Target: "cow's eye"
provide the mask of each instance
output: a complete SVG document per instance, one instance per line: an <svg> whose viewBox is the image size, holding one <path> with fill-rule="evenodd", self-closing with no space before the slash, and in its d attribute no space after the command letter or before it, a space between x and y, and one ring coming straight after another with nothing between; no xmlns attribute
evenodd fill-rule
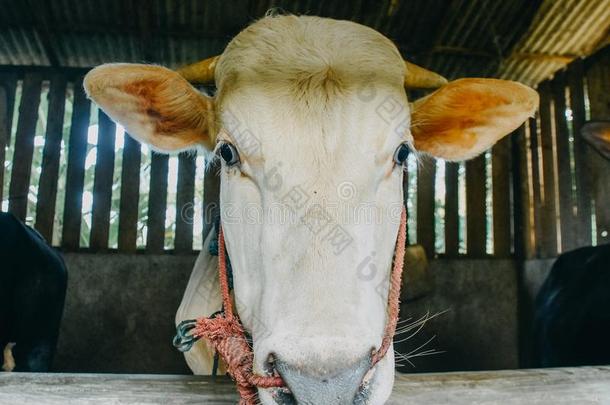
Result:
<svg viewBox="0 0 610 405"><path fill-rule="evenodd" d="M223 143L218 147L217 153L225 162L229 166L234 166L240 162L239 155L234 145L227 143Z"/></svg>
<svg viewBox="0 0 610 405"><path fill-rule="evenodd" d="M410 152L410 149L408 144L404 143L402 143L396 150L394 154L394 160L397 165L404 165L407 159Z"/></svg>

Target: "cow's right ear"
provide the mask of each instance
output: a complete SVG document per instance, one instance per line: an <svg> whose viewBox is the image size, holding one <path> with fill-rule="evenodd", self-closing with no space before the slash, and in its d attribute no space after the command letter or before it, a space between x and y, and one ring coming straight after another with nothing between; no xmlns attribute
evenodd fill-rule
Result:
<svg viewBox="0 0 610 405"><path fill-rule="evenodd" d="M84 85L87 95L111 118L125 127L126 131L136 139L151 146L155 150L161 152L176 152L195 148L199 146L209 149L213 149L215 132L214 127L214 100L200 93L176 72L159 66L135 64L105 64L93 69L85 76Z"/></svg>

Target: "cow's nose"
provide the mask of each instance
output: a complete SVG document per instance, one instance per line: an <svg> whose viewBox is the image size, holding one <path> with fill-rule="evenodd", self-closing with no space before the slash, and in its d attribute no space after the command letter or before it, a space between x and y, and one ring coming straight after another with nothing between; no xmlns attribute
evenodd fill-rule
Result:
<svg viewBox="0 0 610 405"><path fill-rule="evenodd" d="M278 357L275 362L276 369L282 377L299 405L344 405L357 403L356 399L360 397L359 392L362 381L370 366L370 355L349 367L340 369L332 372L315 373L309 372L300 367L282 361Z"/></svg>

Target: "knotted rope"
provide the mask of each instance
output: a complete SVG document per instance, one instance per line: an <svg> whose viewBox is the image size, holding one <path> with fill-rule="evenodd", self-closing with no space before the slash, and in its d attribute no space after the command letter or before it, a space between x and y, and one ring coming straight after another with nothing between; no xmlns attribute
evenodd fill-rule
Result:
<svg viewBox="0 0 610 405"><path fill-rule="evenodd" d="M227 274L227 269L224 234L220 226L219 235L218 269L223 305L223 315L207 318L198 318L192 331L191 336L195 339L204 338L208 340L227 365L228 372L236 383L240 398L240 405L255 405L258 399L257 388L285 387L285 383L280 376L263 376L255 374L253 370L253 364L254 356L251 348L246 339L244 330L239 320L234 314ZM393 268L390 279L390 287L388 297L388 319L380 347L371 354L371 368L375 366L385 355L392 343L398 319L400 290L406 242L406 210L403 209L396 243Z"/></svg>

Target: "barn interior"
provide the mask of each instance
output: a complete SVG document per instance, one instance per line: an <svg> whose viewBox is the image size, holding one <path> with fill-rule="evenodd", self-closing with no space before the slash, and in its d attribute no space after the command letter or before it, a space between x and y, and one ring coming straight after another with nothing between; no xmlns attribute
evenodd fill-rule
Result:
<svg viewBox="0 0 610 405"><path fill-rule="evenodd" d="M393 40L404 58L453 80L470 76L519 81L538 90L541 102L536 115L480 157L461 163L409 156L404 183L408 244L422 247L410 249L401 301L401 320L424 321L414 334L395 345L405 358L397 369L404 373L498 370L540 367L535 340L536 298L559 254L583 247L604 245L610 241L610 161L583 137L582 129L589 121L610 121L610 0L385 0L381 1L237 0L106 0L0 1L0 7L0 207L40 233L63 256L68 270L68 285L56 354L50 371L60 373L191 374L182 355L170 344L175 333L174 318L196 259L218 211L219 180L216 169L205 170L204 155L191 152L168 156L155 153L135 141L84 95L82 78L92 67L109 62L152 63L174 69L221 53L230 40L250 23L270 12L320 16L353 21L372 27ZM410 101L427 95L427 91L409 91ZM213 85L200 88L213 93Z"/></svg>

